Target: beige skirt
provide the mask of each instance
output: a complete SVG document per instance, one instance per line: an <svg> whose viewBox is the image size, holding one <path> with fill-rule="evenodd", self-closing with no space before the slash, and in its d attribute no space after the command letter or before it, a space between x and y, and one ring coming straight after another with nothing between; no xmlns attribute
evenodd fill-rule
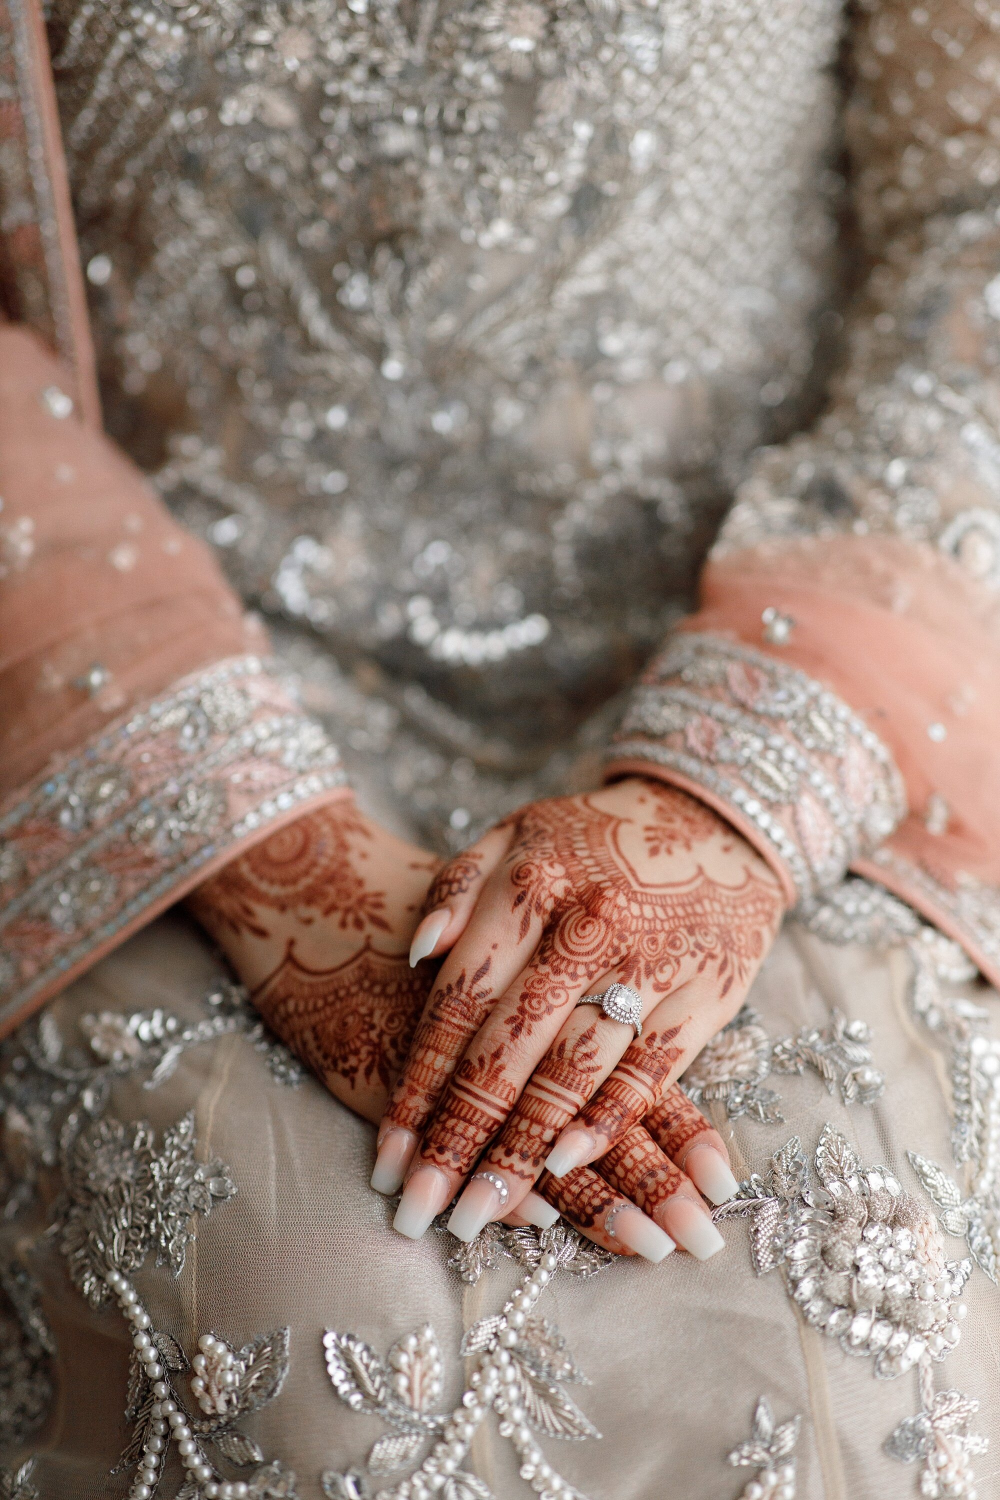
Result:
<svg viewBox="0 0 1000 1500"><path fill-rule="evenodd" d="M832 943L789 921L740 1016L689 1072L688 1085L728 1140L744 1196L720 1213L727 1250L703 1265L678 1252L659 1265L602 1256L563 1228L489 1234L456 1264L457 1243L441 1228L412 1244L390 1230L391 1206L368 1188L374 1132L331 1098L265 1035L198 932L178 915L160 920L103 962L10 1042L1 1059L7 1209L2 1246L0 1429L9 1494L68 1500L110 1496L383 1496L469 1500L585 1496L592 1500L855 1500L935 1494L1000 1495L1000 1293L992 1281L1000 1053L997 996L962 973L955 951L904 915L888 946ZM833 915L848 937L859 885Z"/></svg>

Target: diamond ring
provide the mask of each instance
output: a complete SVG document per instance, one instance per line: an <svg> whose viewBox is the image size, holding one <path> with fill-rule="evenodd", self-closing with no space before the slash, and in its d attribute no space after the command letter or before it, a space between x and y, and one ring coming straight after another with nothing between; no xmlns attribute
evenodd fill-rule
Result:
<svg viewBox="0 0 1000 1500"><path fill-rule="evenodd" d="M604 993L581 996L576 1005L591 1004L598 1005L609 1019L634 1026L636 1039L642 1034L642 1000L638 991L632 986L615 982Z"/></svg>

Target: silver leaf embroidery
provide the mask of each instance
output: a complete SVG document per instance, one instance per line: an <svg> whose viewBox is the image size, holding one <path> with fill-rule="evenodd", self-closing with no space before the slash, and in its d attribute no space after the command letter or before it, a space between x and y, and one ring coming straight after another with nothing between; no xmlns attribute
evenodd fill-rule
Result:
<svg viewBox="0 0 1000 1500"><path fill-rule="evenodd" d="M754 1467L758 1471L742 1491L740 1500L796 1500L796 1463L793 1455L801 1424L801 1417L796 1415L776 1427L771 1407L766 1396L761 1396L754 1411L750 1438L736 1446L728 1455L728 1462L734 1466Z"/></svg>

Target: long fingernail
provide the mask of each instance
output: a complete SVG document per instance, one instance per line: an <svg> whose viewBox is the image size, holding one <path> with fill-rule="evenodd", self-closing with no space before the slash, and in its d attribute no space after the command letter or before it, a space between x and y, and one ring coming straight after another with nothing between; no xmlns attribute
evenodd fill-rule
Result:
<svg viewBox="0 0 1000 1500"><path fill-rule="evenodd" d="M412 939L409 955L409 963L411 968L434 951L437 943L451 920L452 915L449 909L442 909L431 913L421 921Z"/></svg>
<svg viewBox="0 0 1000 1500"><path fill-rule="evenodd" d="M399 1127L395 1127L388 1130L379 1145L370 1184L375 1191L388 1195L395 1194L402 1185L406 1171L417 1144L417 1136L409 1130Z"/></svg>
<svg viewBox="0 0 1000 1500"><path fill-rule="evenodd" d="M674 1240L652 1220L638 1209L629 1207L615 1213L613 1237L642 1257L654 1263L659 1263L676 1248Z"/></svg>
<svg viewBox="0 0 1000 1500"><path fill-rule="evenodd" d="M677 1193L658 1212L658 1218L673 1239L698 1260L703 1261L709 1259L725 1247L725 1241L706 1212L689 1198Z"/></svg>
<svg viewBox="0 0 1000 1500"><path fill-rule="evenodd" d="M501 1191L496 1184L486 1177L474 1177L460 1197L448 1222L448 1230L465 1243L473 1240L487 1223L498 1215L506 1201L507 1194Z"/></svg>
<svg viewBox="0 0 1000 1500"><path fill-rule="evenodd" d="M517 1212L530 1224L542 1230L552 1227L559 1218L559 1211L534 1191L529 1191L518 1206Z"/></svg>
<svg viewBox="0 0 1000 1500"><path fill-rule="evenodd" d="M562 1177L572 1170L590 1161L598 1144L596 1135L592 1130L582 1127L569 1127L556 1143L546 1160L545 1165L548 1171L556 1178Z"/></svg>
<svg viewBox="0 0 1000 1500"><path fill-rule="evenodd" d="M451 1189L447 1178L434 1167L421 1167L416 1170L406 1184L392 1225L400 1234L412 1239L420 1239L437 1214L441 1212L449 1200Z"/></svg>
<svg viewBox="0 0 1000 1500"><path fill-rule="evenodd" d="M713 1146L706 1144L692 1146L682 1164L683 1169L700 1191L715 1205L726 1202L736 1195L739 1185L725 1157Z"/></svg>

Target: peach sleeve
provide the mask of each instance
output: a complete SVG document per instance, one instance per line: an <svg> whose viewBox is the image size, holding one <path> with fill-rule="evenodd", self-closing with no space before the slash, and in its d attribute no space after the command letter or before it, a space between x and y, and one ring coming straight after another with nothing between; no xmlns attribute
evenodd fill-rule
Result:
<svg viewBox="0 0 1000 1500"><path fill-rule="evenodd" d="M137 469L93 426L78 418L71 373L25 325L2 324L0 333L0 1029L8 1030L103 954L274 827L347 792L338 756L319 725L306 718L268 656L267 637L225 583L207 549L173 522Z"/></svg>
<svg viewBox="0 0 1000 1500"><path fill-rule="evenodd" d="M1000 92L970 80L989 77L996 44L989 17L964 10L960 42L926 10L898 0L879 0L852 15L847 126L853 204L869 272L846 316L843 359L826 411L813 430L760 453L741 487L702 577L700 607L666 643L633 695L610 755L609 775L641 770L685 787L728 816L773 864L791 903L814 904L852 869L893 890L962 944L987 976L1000 985L1000 268L1000 170L997 166Z"/></svg>

